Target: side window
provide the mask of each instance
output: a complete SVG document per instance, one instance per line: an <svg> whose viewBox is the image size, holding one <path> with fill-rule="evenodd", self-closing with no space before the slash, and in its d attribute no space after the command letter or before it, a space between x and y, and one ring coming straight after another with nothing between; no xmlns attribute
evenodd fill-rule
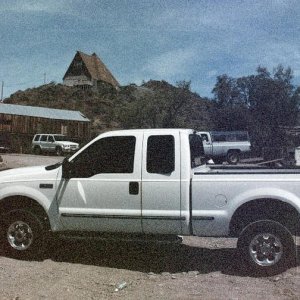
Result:
<svg viewBox="0 0 300 300"><path fill-rule="evenodd" d="M48 136L48 141L50 142L54 142L54 137L52 136Z"/></svg>
<svg viewBox="0 0 300 300"><path fill-rule="evenodd" d="M158 135L154 136L149 136L147 144L147 173L167 174L173 172L175 169L175 146L174 137L171 135Z"/></svg>
<svg viewBox="0 0 300 300"><path fill-rule="evenodd" d="M207 134L201 134L201 136L202 140L208 142L209 141L208 136Z"/></svg>
<svg viewBox="0 0 300 300"><path fill-rule="evenodd" d="M86 178L97 174L106 173L133 173L134 169L134 159L136 139L134 136L110 137L101 139L92 144L83 152L74 159L72 168L74 172L73 177L81 177Z"/></svg>
<svg viewBox="0 0 300 300"><path fill-rule="evenodd" d="M40 141L45 142L47 141L47 135L42 135Z"/></svg>
<svg viewBox="0 0 300 300"><path fill-rule="evenodd" d="M40 135L36 135L34 138L34 141L38 141L40 137Z"/></svg>

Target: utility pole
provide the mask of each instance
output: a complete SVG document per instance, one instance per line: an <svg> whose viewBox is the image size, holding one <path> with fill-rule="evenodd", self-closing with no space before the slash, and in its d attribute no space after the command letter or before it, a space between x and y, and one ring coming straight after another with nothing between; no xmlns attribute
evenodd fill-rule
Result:
<svg viewBox="0 0 300 300"><path fill-rule="evenodd" d="M44 73L44 84L46 84L46 73Z"/></svg>
<svg viewBox="0 0 300 300"><path fill-rule="evenodd" d="M4 85L4 81L2 81L1 90L1 102L3 102L3 91Z"/></svg>

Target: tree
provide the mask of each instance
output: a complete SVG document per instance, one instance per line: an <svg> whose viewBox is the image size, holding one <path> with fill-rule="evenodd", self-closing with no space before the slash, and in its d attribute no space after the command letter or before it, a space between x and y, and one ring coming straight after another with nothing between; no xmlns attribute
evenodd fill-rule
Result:
<svg viewBox="0 0 300 300"><path fill-rule="evenodd" d="M214 112L214 118L219 117L216 122L217 129L234 130L247 129L251 133L253 140L261 146L279 146L285 143L285 134L282 127L296 125L300 98L299 90L294 87L292 83L292 70L279 65L273 70L272 75L266 68L258 67L257 74L235 79L224 75L218 77L217 82L213 90L215 107Z"/></svg>
<svg viewBox="0 0 300 300"><path fill-rule="evenodd" d="M176 128L174 127L207 129L207 124L210 118L208 110L208 101L203 100L200 96L190 91L191 81L180 81L174 86L164 81L155 81L151 80L145 83L140 87L135 87L135 92L131 91L131 96L136 95L128 101L122 101L115 112L124 128Z"/></svg>

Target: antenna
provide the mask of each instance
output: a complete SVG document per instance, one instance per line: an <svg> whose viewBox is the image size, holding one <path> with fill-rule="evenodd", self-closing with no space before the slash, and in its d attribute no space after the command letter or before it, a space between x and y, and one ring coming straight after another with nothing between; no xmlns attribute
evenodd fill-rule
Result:
<svg viewBox="0 0 300 300"><path fill-rule="evenodd" d="M2 81L1 90L1 102L3 102L3 93L4 85L4 81Z"/></svg>

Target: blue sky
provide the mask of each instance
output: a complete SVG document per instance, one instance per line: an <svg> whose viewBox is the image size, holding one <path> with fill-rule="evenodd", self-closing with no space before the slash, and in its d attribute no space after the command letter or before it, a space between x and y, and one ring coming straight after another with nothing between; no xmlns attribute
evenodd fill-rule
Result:
<svg viewBox="0 0 300 300"><path fill-rule="evenodd" d="M44 84L44 72L48 81L62 82L62 78L77 49L89 54L96 52L122 85L133 83L140 84L144 80L165 80L173 84L180 80L192 80L192 90L203 96L212 97L211 91L218 75L225 74L234 77L253 74L259 65L267 67L271 70L279 64L292 67L294 74L294 84L300 84L300 0L254 0L248 1L230 0L106 0L34 0L0 0L0 83L4 80L4 98L16 91Z"/></svg>

